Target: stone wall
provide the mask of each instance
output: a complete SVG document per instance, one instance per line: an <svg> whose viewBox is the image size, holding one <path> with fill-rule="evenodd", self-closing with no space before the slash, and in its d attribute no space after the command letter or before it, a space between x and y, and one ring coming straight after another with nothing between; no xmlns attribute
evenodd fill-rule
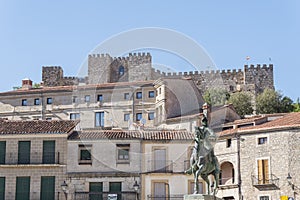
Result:
<svg viewBox="0 0 300 200"><path fill-rule="evenodd" d="M221 87L230 92L245 91L250 91L255 96L260 93L266 88L270 88L274 89L274 84L273 65L259 64L255 66L253 65L245 65L243 69L222 70L181 72L167 73L152 68L152 58L150 53L131 53L126 57L112 57L108 54L93 54L88 56L88 77L84 80L80 80L76 77L64 77L62 68L57 66L51 67L43 67L42 79L44 83L44 86L58 86L78 84L81 81L90 84L97 84L117 82L129 82L149 80L155 80L161 78L177 78L188 77L192 78L199 89L203 92L210 88ZM124 74L119 72L120 67L124 67Z"/></svg>

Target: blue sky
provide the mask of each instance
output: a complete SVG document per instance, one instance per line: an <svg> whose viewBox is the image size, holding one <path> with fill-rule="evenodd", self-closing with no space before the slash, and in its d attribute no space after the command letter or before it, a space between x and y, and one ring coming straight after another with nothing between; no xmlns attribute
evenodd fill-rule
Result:
<svg viewBox="0 0 300 200"><path fill-rule="evenodd" d="M20 85L23 78L28 77L35 82L41 82L41 66L52 65L58 65L63 67L65 75L71 76L77 74L82 63L92 49L111 36L131 29L147 27L160 27L175 30L192 38L204 48L212 58L219 69L229 69L242 68L246 61L246 56L250 56L249 64L270 64L269 57L274 65L275 88L281 90L283 94L295 100L300 97L299 90L300 61L297 59L300 51L300 4L298 0L283 1L279 0L225 1L160 1L156 0L146 1L78 1L74 0L54 1L32 1L0 0L0 65L2 72L2 76L0 80L0 91L10 90L14 86ZM152 60L167 65L180 65L181 61L159 57ZM182 66L183 71L186 66Z"/></svg>

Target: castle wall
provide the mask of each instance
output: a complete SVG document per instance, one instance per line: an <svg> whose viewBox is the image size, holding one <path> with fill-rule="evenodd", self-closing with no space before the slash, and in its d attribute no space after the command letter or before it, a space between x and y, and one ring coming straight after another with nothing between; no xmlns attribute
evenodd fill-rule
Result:
<svg viewBox="0 0 300 200"><path fill-rule="evenodd" d="M108 54L93 54L88 56L88 78L83 82L90 84L99 84L117 82L129 82L149 80L156 80L160 78L171 78L180 79L183 77L190 77L201 91L203 93L210 88L224 88L229 92L246 91L250 92L255 96L260 93L266 88L270 88L274 89L273 68L273 64L267 65L245 65L243 69L223 70L178 72L168 73L159 71L152 68L152 58L150 53L131 53L126 57L112 57ZM80 80L76 77L64 77L62 68L55 66L53 67L43 67L42 79L44 83L44 86L58 86L79 84ZM123 73L120 73L120 69L121 65L124 69Z"/></svg>

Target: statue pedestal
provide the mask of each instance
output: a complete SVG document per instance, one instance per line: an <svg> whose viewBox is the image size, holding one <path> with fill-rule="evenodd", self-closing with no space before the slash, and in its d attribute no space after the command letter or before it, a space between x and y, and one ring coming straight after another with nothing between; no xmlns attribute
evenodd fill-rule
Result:
<svg viewBox="0 0 300 200"><path fill-rule="evenodd" d="M220 198L209 195L197 194L190 194L188 195L184 195L184 200L221 200Z"/></svg>

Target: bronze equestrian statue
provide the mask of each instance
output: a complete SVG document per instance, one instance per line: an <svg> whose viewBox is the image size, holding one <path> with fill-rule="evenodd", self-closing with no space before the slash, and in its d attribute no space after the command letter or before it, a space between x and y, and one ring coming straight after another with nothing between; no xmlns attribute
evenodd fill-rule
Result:
<svg viewBox="0 0 300 200"><path fill-rule="evenodd" d="M194 194L199 194L198 178L200 174L203 180L207 183L208 192L206 193L209 195L211 194L210 187L213 187L213 195L215 195L218 189L220 169L218 161L216 156L215 156L212 143L215 143L217 138L215 134L208 126L208 108L207 104L203 104L203 112L202 125L199 127L195 127L195 135L193 151L190 160L190 167L185 173L194 175ZM209 174L214 176L214 181L210 183L208 178Z"/></svg>

